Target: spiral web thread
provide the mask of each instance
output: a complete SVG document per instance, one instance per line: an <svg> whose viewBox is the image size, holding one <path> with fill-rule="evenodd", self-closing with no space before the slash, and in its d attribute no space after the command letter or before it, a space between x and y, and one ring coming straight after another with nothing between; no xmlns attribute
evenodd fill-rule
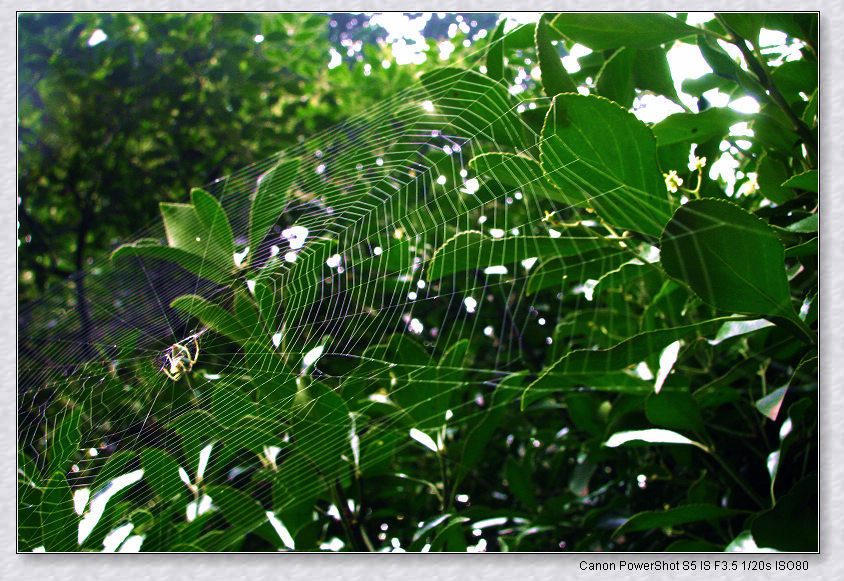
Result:
<svg viewBox="0 0 844 581"><path fill-rule="evenodd" d="M94 266L85 276L86 302L92 323L87 337L76 315L73 283L19 312L19 448L46 474L57 425L78 412L81 446L71 452L70 489L93 487L93 499L109 482L95 479L108 459L127 450L136 455L111 478L139 469L140 450L154 448L173 456L194 483L200 449L214 442L213 454L239 446L236 435L221 443L200 433L243 405L242 398L227 399L220 394L243 393L252 411L240 424L220 430L234 435L243 426L263 429L271 409L282 410L287 431L273 434L272 441L300 441L333 428L347 431L348 438L327 438L307 451L323 459L324 481L332 481L356 462L359 470L383 459L359 452L371 426L404 434L396 452L428 453L409 434L410 428L447 443L452 430L479 422L490 405L507 405L513 398L492 399L492 391L516 369L540 370L563 354L563 349L605 347L621 339L602 336L600 321L576 320L577 306L590 300L589 265L610 271L636 258L623 247L590 255L574 251L569 260L582 265L585 279L573 273L528 293L525 286L548 252L541 244L583 236L582 230L565 226L587 216L579 209L538 195L543 177L512 170L502 177L496 165L479 174L468 162L481 153L504 151L540 160L541 136L522 121L514 99L504 100L473 72L465 71L418 84L339 126L309 137L300 145L210 184L205 189L223 205L240 253L247 246L251 207L261 180L277 167L275 178L291 186L267 193L284 208L257 248L250 248L234 290L248 300L233 299L232 290L193 274L170 261L128 256ZM230 313L256 300L255 281L268 288L274 299L271 314L259 312L246 340L234 340L170 305L178 296L198 295ZM366 380L360 399L382 403L377 416L363 408L338 423L326 419L318 402L330 400L352 380ZM309 482L313 469L287 461L283 448L273 469L286 472L288 482ZM167 243L161 221L129 240L148 239ZM291 412L297 392L309 387L312 397L305 405L316 412ZM575 184L592 202L610 193L582 180ZM578 326L577 340L561 346L558 324ZM274 353L271 366L259 373L249 353ZM124 501L150 491L135 485L124 490ZM543 110L550 100L520 102L522 108ZM179 417L189 425L176 436L171 428ZM199 433L192 448L183 443L184 433ZM492 244L494 256L508 256L506 264L489 263ZM430 277L435 254L443 276ZM559 171L577 182L576 174L560 166ZM174 382L162 369L184 376ZM298 167L283 165L287 160L300 160ZM277 385L291 389L279 398ZM461 355L461 340L471 348Z"/></svg>

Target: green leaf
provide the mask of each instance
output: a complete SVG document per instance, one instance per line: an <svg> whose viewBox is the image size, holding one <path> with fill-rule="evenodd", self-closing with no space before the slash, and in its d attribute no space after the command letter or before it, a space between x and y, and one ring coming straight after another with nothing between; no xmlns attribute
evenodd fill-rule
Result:
<svg viewBox="0 0 844 581"><path fill-rule="evenodd" d="M232 282L231 269L223 268L200 255L194 254L178 248L158 244L140 243L121 245L111 255L112 260L125 257L141 258L146 257L174 262L186 270L196 275L221 285L227 285Z"/></svg>
<svg viewBox="0 0 844 581"><path fill-rule="evenodd" d="M698 46L705 60L716 74L734 80L747 93L752 96L761 104L768 102L769 98L764 88L755 77L743 69L714 39L707 35L698 35Z"/></svg>
<svg viewBox="0 0 844 581"><path fill-rule="evenodd" d="M53 432L51 444L49 452L49 472L60 472L64 473L68 471L70 462L79 449L81 438L81 433L79 427L81 408L77 408L64 416Z"/></svg>
<svg viewBox="0 0 844 581"><path fill-rule="evenodd" d="M604 64L596 80L596 88L599 95L615 102L626 109L632 107L635 95L633 75L633 66L637 59L637 48L621 48L616 51Z"/></svg>
<svg viewBox="0 0 844 581"><path fill-rule="evenodd" d="M731 126L748 119L747 115L726 107L714 107L699 113L674 113L652 127L653 132L660 147L683 142L689 142L702 143L714 137L720 137L728 135Z"/></svg>
<svg viewBox="0 0 844 581"><path fill-rule="evenodd" d="M311 461L306 458L304 454L297 450L293 450L289 455L285 457L279 468L273 487L273 506L277 512L303 504L310 504L321 492L322 479Z"/></svg>
<svg viewBox="0 0 844 581"><path fill-rule="evenodd" d="M504 17L496 28L489 42L486 58L487 76L493 80L499 82L504 80L504 44L503 40L504 33L504 29L507 19Z"/></svg>
<svg viewBox="0 0 844 581"><path fill-rule="evenodd" d="M341 456L350 454L351 420L348 409L342 398L333 391L314 382L308 389L314 397L308 403L293 427L293 433L297 445L304 455L313 462L327 478L336 478Z"/></svg>
<svg viewBox="0 0 844 581"><path fill-rule="evenodd" d="M697 335L706 335L718 329L725 320L724 318L708 320L690 325L640 333L608 349L580 349L568 353L543 370L537 379L526 388L522 396L522 410L533 397L528 395L532 390L554 390L560 383L560 376L570 375L578 377L588 374L604 375L611 371L620 370L639 363L652 354L658 354L667 346L675 341Z"/></svg>
<svg viewBox="0 0 844 581"><path fill-rule="evenodd" d="M757 179L761 194L776 204L781 205L796 196L792 189L782 186L782 183L789 179L789 171L783 162L771 155L763 154L760 160L757 171L758 174Z"/></svg>
<svg viewBox="0 0 844 581"><path fill-rule="evenodd" d="M795 188L818 193L818 170L810 170L791 177L781 184L784 187ZM817 221L817 215L815 215L815 221Z"/></svg>
<svg viewBox="0 0 844 581"><path fill-rule="evenodd" d="M219 508L223 516L230 524L239 529L251 530L262 524L267 518L266 513L258 502L246 494L234 488L227 486L209 486L205 492L211 497L214 505Z"/></svg>
<svg viewBox="0 0 844 581"><path fill-rule="evenodd" d="M427 273L427 280L434 281L457 272L476 269L481 270L487 267L513 264L529 258L562 257L576 255L606 245L605 239L598 237L563 237L557 238L533 236L517 236L498 238L492 238L479 231L472 230L456 234L435 251L428 266Z"/></svg>
<svg viewBox="0 0 844 581"><path fill-rule="evenodd" d="M181 436L184 455L189 461L198 460L200 451L209 441L219 440L223 430L216 422L209 411L197 409L193 409L182 414L168 424L168 429L172 430Z"/></svg>
<svg viewBox="0 0 844 581"><path fill-rule="evenodd" d="M244 417L248 415L254 415L255 411L255 404L240 390L233 386L228 385L224 382L219 382L215 388L211 408L215 419L223 426L229 428L234 426Z"/></svg>
<svg viewBox="0 0 844 581"><path fill-rule="evenodd" d="M505 88L488 77L473 71L454 68L442 68L424 74L419 78L435 106L435 112L441 120L451 125L456 135L474 138L482 137L496 143L523 147L522 124L510 102L509 94Z"/></svg>
<svg viewBox="0 0 844 581"><path fill-rule="evenodd" d="M698 34L699 30L665 14L652 13L560 13L553 19L551 26L569 39L597 51L625 46L640 48L653 48L676 39Z"/></svg>
<svg viewBox="0 0 844 581"><path fill-rule="evenodd" d="M536 25L536 46L543 87L547 97L553 97L560 93L577 92L577 87L562 63L558 48L552 45L547 23L545 18L540 18Z"/></svg>
<svg viewBox="0 0 844 581"><path fill-rule="evenodd" d="M194 188L191 192L191 201L198 217L213 242L214 246L219 248L228 255L232 256L235 250L234 237L227 217L219 201L202 189Z"/></svg>
<svg viewBox="0 0 844 581"><path fill-rule="evenodd" d="M807 233L814 233L818 232L819 222L819 217L817 213L815 213L791 224L785 229L792 232Z"/></svg>
<svg viewBox="0 0 844 581"><path fill-rule="evenodd" d="M239 343L244 344L252 338L252 330L245 327L231 314L215 304L198 295L184 295L173 300L171 306L197 318L207 327Z"/></svg>
<svg viewBox="0 0 844 581"><path fill-rule="evenodd" d="M693 522L708 520L714 521L746 513L746 511L724 508L712 505L698 504L689 504L662 511L646 511L638 513L629 519L613 533L613 537L632 532L661 528L672 527Z"/></svg>
<svg viewBox="0 0 844 581"><path fill-rule="evenodd" d="M667 274L688 284L706 302L725 311L796 319L784 266L784 249L775 232L762 220L730 202L711 199L692 200L678 209L663 233L661 244L661 261Z"/></svg>
<svg viewBox="0 0 844 581"><path fill-rule="evenodd" d="M183 491L185 486L178 473L179 465L168 453L154 448L148 448L143 450L141 454L144 478L162 501L166 502L180 495Z"/></svg>
<svg viewBox="0 0 844 581"><path fill-rule="evenodd" d="M541 165L531 158L521 155L494 152L479 155L470 160L469 165L485 183L499 186L505 193L510 194L518 190L530 197L546 198L568 204L573 203L571 198L567 197L565 193L544 179Z"/></svg>
<svg viewBox="0 0 844 581"><path fill-rule="evenodd" d="M112 454L107 460L105 464L97 473L91 488L94 494L107 485L112 480L121 475L128 462L136 456L137 452L129 450L124 450Z"/></svg>
<svg viewBox="0 0 844 581"><path fill-rule="evenodd" d="M250 253L254 254L270 227L276 223L289 199L288 192L298 172L301 163L301 159L292 159L281 162L259 178L257 191L250 210L249 241Z"/></svg>
<svg viewBox="0 0 844 581"><path fill-rule="evenodd" d="M221 232L213 232L201 219L195 207L191 204L160 203L160 209L164 223L168 245L178 249L197 256L221 269L230 270L234 267L233 246L225 246L229 242ZM217 221L212 214L217 213L204 204L203 215L208 221L210 225L215 227L219 230L222 226L217 226ZM199 194L199 199L205 203L205 199Z"/></svg>
<svg viewBox="0 0 844 581"><path fill-rule="evenodd" d="M780 551L799 552L814 552L818 550L818 483L817 474L812 474L801 480L785 495L781 497L773 508L757 516L751 524L752 535L758 546L774 548Z"/></svg>
<svg viewBox="0 0 844 581"><path fill-rule="evenodd" d="M40 508L41 522L41 528L43 532L43 544L47 552L65 552L78 550L78 525L79 519L75 512L71 491L63 472L54 472L44 489Z"/></svg>
<svg viewBox="0 0 844 581"><path fill-rule="evenodd" d="M508 456L505 465L504 470L509 488L518 499L532 512L536 511L537 506L533 483L531 481L531 470L520 464L513 456Z"/></svg>
<svg viewBox="0 0 844 581"><path fill-rule="evenodd" d="M800 94L811 95L818 85L818 63L806 60L788 61L775 68L771 74L772 79L782 95L790 105L804 102Z"/></svg>
<svg viewBox="0 0 844 581"><path fill-rule="evenodd" d="M645 411L647 418L652 424L676 430L689 430L695 433L704 429L704 422L695 400L688 392L662 391L660 393L651 395L646 402Z"/></svg>
<svg viewBox="0 0 844 581"><path fill-rule="evenodd" d="M298 390L296 383L296 375L276 352L271 350L263 343L249 342L244 347L246 365L250 372L252 379L252 384L256 391L259 402L284 408L289 406Z"/></svg>
<svg viewBox="0 0 844 581"><path fill-rule="evenodd" d="M263 282L256 282L254 289L254 296L259 309L260 314L264 321L266 328L272 331L278 331L276 294L282 294L278 291L271 290L269 286Z"/></svg>
<svg viewBox="0 0 844 581"><path fill-rule="evenodd" d="M730 28L731 28L743 38L750 41L754 46L758 46L758 39L760 30L764 25L764 15L756 13L721 13L718 17Z"/></svg>
<svg viewBox="0 0 844 581"><path fill-rule="evenodd" d="M612 225L658 237L670 217L673 205L668 196L664 180L657 163L656 140L648 128L633 115L613 102L600 97L569 94L562 94L555 97L542 131L541 162L547 177L570 197L588 205L602 218Z"/></svg>
<svg viewBox="0 0 844 581"><path fill-rule="evenodd" d="M508 405L513 400L519 395L526 373L519 373L506 376L497 386L492 396L492 402L489 408L480 420L474 422L469 432L462 441L459 467L453 486L455 490L463 479L484 455L489 440L502 421Z"/></svg>
<svg viewBox="0 0 844 581"><path fill-rule="evenodd" d="M677 94L667 57L667 52L661 48L639 49L633 62L632 73L635 86L640 89L653 92L664 96L682 105L682 102Z"/></svg>
<svg viewBox="0 0 844 581"><path fill-rule="evenodd" d="M559 289L568 288L575 284L585 282L590 279L598 279L605 273L616 269L633 258L626 250L610 247L588 251L582 254L575 254L568 256L550 258L532 268L529 275L525 294L530 295L547 288L555 288Z"/></svg>

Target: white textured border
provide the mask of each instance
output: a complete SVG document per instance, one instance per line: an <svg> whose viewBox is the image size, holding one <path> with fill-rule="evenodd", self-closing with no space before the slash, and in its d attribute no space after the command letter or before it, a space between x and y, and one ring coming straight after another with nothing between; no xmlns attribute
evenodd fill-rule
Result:
<svg viewBox="0 0 844 581"><path fill-rule="evenodd" d="M0 449L0 525L2 532L0 578L64 581L67 577L127 581L161 581L171 579L342 579L360 581L391 579L435 581L459 578L491 580L508 579L639 579L844 579L844 468L844 421L844 351L840 329L843 323L840 302L844 297L844 238L836 228L844 222L844 181L838 168L844 168L844 148L837 133L844 128L844 50L839 43L844 25L844 2L840 0L805 2L774 0L736 0L702 4L694 2L595 0L534 1L517 4L500 0L468 0L449 2L376 0L284 1L253 0L247 4L250 11L507 11L515 7L527 11L603 10L820 11L821 83L821 182L822 225L820 262L822 295L820 329L823 350L820 360L821 420L821 555L809 556L809 573L661 573L580 572L580 560L611 562L669 559L670 555L572 555L556 554L418 555L232 554L220 555L16 555L15 505L16 417L15 391L16 265L15 247L16 177L15 165L16 123L15 113L16 11L112 11L116 10L177 11L241 10L245 4L222 0L154 0L119 2L100 0L36 0L12 2L0 0L0 64L6 81L0 85L2 162L0 229L7 251L0 255L0 272L7 283L0 286L0 344L3 348L0 369L0 428L5 446ZM713 554L696 557L713 560Z"/></svg>

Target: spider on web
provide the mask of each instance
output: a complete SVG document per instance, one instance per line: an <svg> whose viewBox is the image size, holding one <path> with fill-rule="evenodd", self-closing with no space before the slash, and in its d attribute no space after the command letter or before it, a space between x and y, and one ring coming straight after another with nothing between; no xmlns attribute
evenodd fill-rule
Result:
<svg viewBox="0 0 844 581"><path fill-rule="evenodd" d="M193 335L179 342L172 344L165 352L164 359L164 363L161 368L162 372L173 381L178 381L186 373L190 372L193 366L197 361L199 354L199 346L198 339L202 332ZM192 342L194 346L193 354L188 346Z"/></svg>

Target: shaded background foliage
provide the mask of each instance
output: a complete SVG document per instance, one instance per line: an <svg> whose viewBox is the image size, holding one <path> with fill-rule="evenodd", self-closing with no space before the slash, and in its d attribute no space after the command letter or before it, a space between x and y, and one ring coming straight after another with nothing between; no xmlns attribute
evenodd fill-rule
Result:
<svg viewBox="0 0 844 581"><path fill-rule="evenodd" d="M581 177L547 170L570 156L588 156L561 124L545 123L582 105L582 129L611 150L606 133L595 120L614 113L604 99L558 96L580 87L629 109L646 92L679 102L662 45L675 39L698 46L714 72L682 86L699 104L648 128L657 139L655 172L677 170L688 186L684 195L703 198L683 206L740 222L752 214L767 225L753 236L740 229L726 232L750 249L784 248L789 277L772 307L754 288L740 288L747 310L696 286L684 234L697 231L693 217L673 218L662 239L663 262L647 273L616 270L629 256L620 251L588 253L569 280L603 279L595 303L527 276L501 292L494 285L474 328L502 323L492 350L478 332L462 338L456 322L454 347L467 340L471 367L515 372L505 381L483 383L462 398L477 405L478 422L454 428L449 455L389 454L353 482L338 477L335 489L298 491L308 502L286 515L299 549L312 549L336 535L358 550L379 539L385 524L405 548L462 550L482 538L490 550L720 550L753 537L759 545L789 550L813 550L811 509L817 473L816 378L817 258L817 15L725 15L704 25L707 35L684 29L683 17L643 25L607 14L599 31L577 18L551 15L489 44L482 61L468 60L460 42L448 64L472 69L482 88L457 86L458 100L431 87L448 74L432 56L423 65L381 66L389 51L376 42L385 35L362 15L147 15L46 14L20 16L19 137L20 299L34 299L50 288L51 313L65 312L60 330L87 347L99 324L87 310L85 268L128 235L157 220L158 201L184 200L186 192L289 147L304 156L321 143L351 154L356 144L321 132L391 97L421 77L436 104L517 102L485 78L522 86L519 99L536 101L479 137L476 154L493 151L507 170L478 192L488 203L471 217L505 211L504 198L532 172L549 178L526 189L527 196L559 205L533 233L547 235L547 227L612 241L617 233L606 224L584 225L593 213L633 235L624 240L640 249L656 243L681 194L653 205L654 224L626 217L599 203L587 209L566 190ZM280 548L253 506L273 506L275 479L253 455L227 448L215 459L212 495L223 513L170 535L164 531L182 505L160 503L152 513L127 501L116 504L84 548L91 548L126 517L148 533L144 550L235 547L252 551ZM78 413L52 417L43 411L77 395L61 388L24 393L21 419L25 474L54 474L22 494L26 518L20 548L76 549L65 537L74 515L47 508L64 506L61 471L78 450ZM110 472L141 464L148 475L132 494L141 500L182 495L171 455L181 448L189 466L197 447L177 421L167 426L123 425L117 415L90 434L152 444L142 450L119 450ZM609 363L583 364L593 382L629 381L588 390L562 389L553 367L569 364L565 354L635 344L654 370L663 346L651 333L692 327L661 396L625 373L606 373ZM747 53L748 71L709 37L755 42L763 26L803 41L801 61L774 64L773 57ZM725 140L739 159L739 171L758 174L758 182L736 196L719 176L686 167L691 147L697 157L718 158ZM610 435L654 428L676 430L703 442L707 455L690 446L607 447ZM324 371L326 415L347 410L379 416L352 396L381 389L377 381L352 387L337 382L328 365ZM708 108L703 94L715 87L734 99L753 94L763 106L757 115L740 115L725 107ZM227 429L240 425L219 401L252 410L236 383L217 392L208 412ZM401 340L382 355L433 369L447 357ZM159 402L119 394L102 409L150 405L152 418L188 398L174 388ZM231 341L208 339L202 357L223 370L233 351L256 349L230 333ZM345 495L362 499L355 485L365 488L366 509L353 519L330 519L323 513ZM737 328L708 342L733 310L774 320L776 326ZM364 443L400 451L398 431L374 421ZM572 75L560 67L559 56L576 41L594 48ZM471 254L469 274L437 287L445 296L484 284ZM469 108L456 114L450 130L470 138L484 116ZM433 302L414 311L428 328L450 320L449 310ZM429 19L424 32L429 41L446 36L457 15ZM501 38L494 15L460 15L494 40ZM456 217L445 212L426 227L449 237L460 229ZM729 128L743 119L754 132L748 146L738 147ZM46 344L22 342L21 356L35 361L50 354ZM72 486L101 482L107 477L85 464ZM458 161L427 152L443 175L459 173ZM759 275L784 283L781 265L760 260ZM547 316L554 340L551 347L529 327ZM161 386L155 370L136 366L139 383ZM255 316L236 299L224 306L246 321ZM502 229L526 221L525 211L508 210ZM718 270L712 257L695 255L708 277ZM325 67L332 45L342 54L342 66ZM167 303L186 291L169 279ZM108 41L88 47L93 31L105 31ZM53 419L50 442L35 436ZM223 476L230 467L248 466L236 478ZM192 314L214 331L221 330L195 309ZM804 325L793 316L792 303L803 310ZM692 240L714 248L715 236ZM468 164L480 175L481 155ZM407 480L406 474L428 477L432 482ZM345 370L353 379L372 370ZM432 245L443 249L446 240L434 235ZM308 316L326 317L324 304ZM309 523L312 506L323 516ZM782 434L786 416L792 431Z"/></svg>

